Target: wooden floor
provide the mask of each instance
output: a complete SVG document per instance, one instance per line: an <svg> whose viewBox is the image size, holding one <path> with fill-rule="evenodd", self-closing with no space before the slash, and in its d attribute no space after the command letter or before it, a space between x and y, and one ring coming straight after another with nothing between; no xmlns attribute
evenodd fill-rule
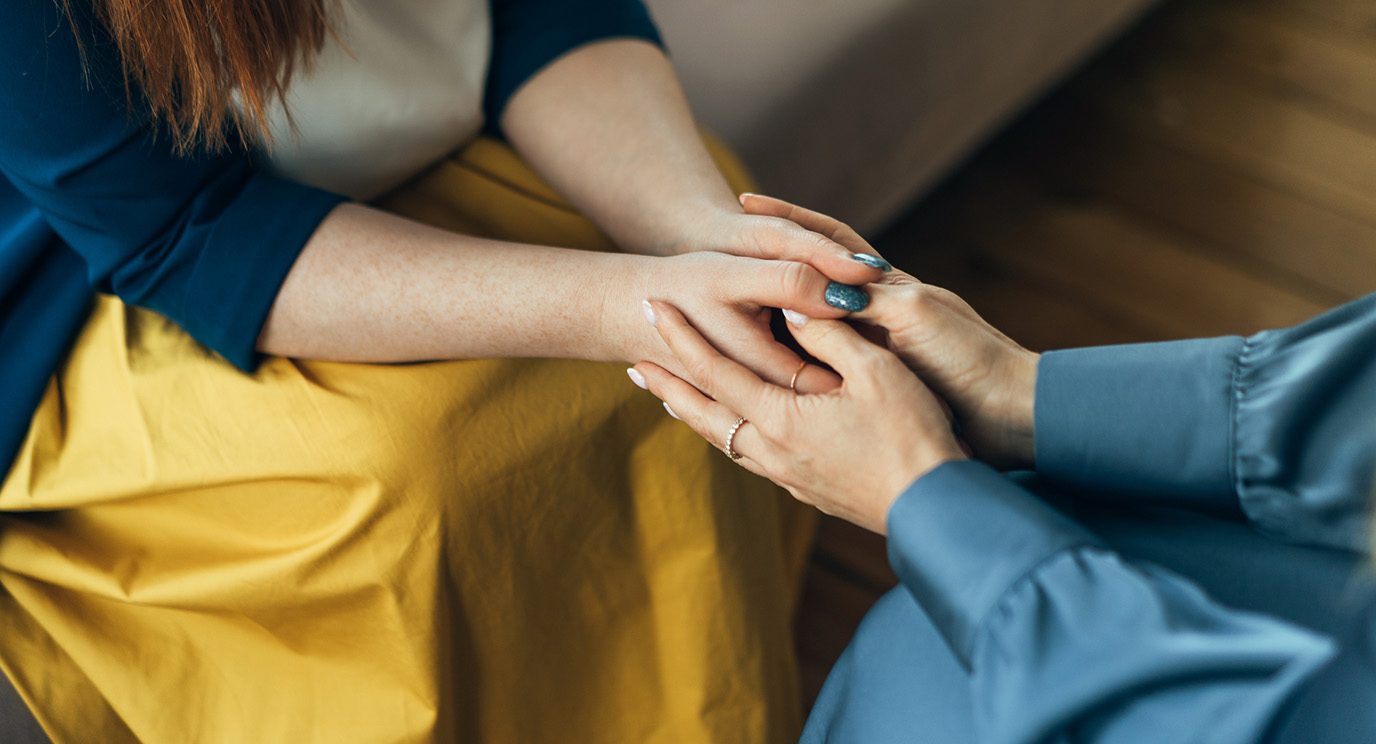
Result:
<svg viewBox="0 0 1376 744"><path fill-rule="evenodd" d="M997 326L1034 349L1247 332L1300 321L1326 308L1376 289L1376 3L1369 0L1179 0L1165 5L1017 123L876 242L883 253L922 279L952 288ZM804 693L809 703L866 609L894 583L881 540L831 519L824 524L807 582L798 627Z"/></svg>

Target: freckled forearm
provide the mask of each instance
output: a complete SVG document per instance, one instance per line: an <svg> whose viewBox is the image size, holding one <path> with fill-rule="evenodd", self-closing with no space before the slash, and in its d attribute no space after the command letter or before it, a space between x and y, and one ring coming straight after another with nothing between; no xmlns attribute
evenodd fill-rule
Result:
<svg viewBox="0 0 1376 744"><path fill-rule="evenodd" d="M713 215L742 212L736 198L706 150L676 76L663 52L647 42L613 40L585 46L559 59L529 81L512 99L502 119L503 129L517 150L564 196L627 250L650 254L667 254L683 250L699 224Z"/></svg>
<svg viewBox="0 0 1376 744"><path fill-rule="evenodd" d="M640 281L651 259L498 242L452 234L361 206L345 205L327 217L303 251L281 289L259 341L260 351L288 357L366 362L399 362L438 359L501 357L553 357L620 361L627 355L619 334L607 332L610 323L604 312L608 293Z"/></svg>

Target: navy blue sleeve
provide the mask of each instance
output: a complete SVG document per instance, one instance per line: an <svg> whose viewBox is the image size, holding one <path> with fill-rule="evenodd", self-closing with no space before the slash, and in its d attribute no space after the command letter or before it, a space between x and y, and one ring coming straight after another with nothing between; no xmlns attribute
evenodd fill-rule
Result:
<svg viewBox="0 0 1376 744"><path fill-rule="evenodd" d="M499 134L500 119L510 99L522 85L557 58L576 48L600 40L612 38L642 39L662 47L662 40L644 4L638 0L491 0L493 46L484 99L484 111L489 133Z"/></svg>
<svg viewBox="0 0 1376 744"><path fill-rule="evenodd" d="M1069 350L1045 354L1039 366L1036 399L1036 468L1047 478L1107 497L1124 495L1213 511L1240 511L1261 531L1278 539L1362 552L1369 550L1369 509L1376 454L1376 294L1340 307L1294 328L1264 332L1245 339L1237 337Z"/></svg>
<svg viewBox="0 0 1376 744"><path fill-rule="evenodd" d="M1158 568L1129 564L1045 504L981 463L955 462L942 465L913 484L896 502L888 518L891 562L902 581L968 670L975 727L979 741L1012 744L1060 741L1124 744L1147 741L1257 742L1267 735L1335 655L1332 640L1267 617L1222 607L1185 579ZM1368 685L1353 689L1348 699L1365 709L1376 690ZM912 694L921 695L922 669L914 669ZM1363 741L1341 736L1332 742Z"/></svg>
<svg viewBox="0 0 1376 744"><path fill-rule="evenodd" d="M256 171L248 153L236 148L219 154L176 155L169 136L149 122L136 90L131 103L126 96L120 65L111 41L92 17L89 3L71 2L76 25L86 42L84 61L69 21L53 0L17 0L6 4L0 30L0 170L85 264L92 287L161 313L240 368L251 369L257 361L256 340L284 278L310 235L343 198Z"/></svg>

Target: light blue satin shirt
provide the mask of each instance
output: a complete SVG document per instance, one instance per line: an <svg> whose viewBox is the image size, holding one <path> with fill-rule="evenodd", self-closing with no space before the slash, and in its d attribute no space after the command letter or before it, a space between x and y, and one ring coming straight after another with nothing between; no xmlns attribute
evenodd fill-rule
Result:
<svg viewBox="0 0 1376 744"><path fill-rule="evenodd" d="M1010 479L976 462L948 462L917 481L898 499L888 518L890 561L903 583L874 607L827 680L806 727L803 742L1000 742L1376 742L1376 602L1369 576L1370 514L1376 470L1376 298L1375 294L1296 327L1252 336L1073 350L1044 354L1037 383L1035 480Z"/></svg>

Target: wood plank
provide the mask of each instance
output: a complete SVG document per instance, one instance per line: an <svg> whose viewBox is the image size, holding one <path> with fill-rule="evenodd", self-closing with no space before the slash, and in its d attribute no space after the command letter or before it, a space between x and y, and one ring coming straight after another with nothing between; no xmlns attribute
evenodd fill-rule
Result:
<svg viewBox="0 0 1376 744"><path fill-rule="evenodd" d="M1321 312L1327 305L1304 298L1208 255L1186 238L1157 233L1110 206L1090 199L1072 202L1042 186L1022 182L1010 176L989 181L986 194L997 203L1019 206L1006 210L1000 220L976 218L965 224L976 247L992 261L1042 279L1134 319L1166 338L1253 332L1298 322Z"/></svg>
<svg viewBox="0 0 1376 744"><path fill-rule="evenodd" d="M836 573L851 577L853 583L876 592L888 591L898 580L890 568L887 558L885 541L883 537L836 518L824 517L819 527L816 548L820 558Z"/></svg>
<svg viewBox="0 0 1376 744"><path fill-rule="evenodd" d="M1175 65L1173 59L1101 76L1091 87L1098 92L1089 103L1109 125L1137 135L1156 139L1289 193L1364 222L1376 224L1376 134L1314 111L1285 97L1248 90L1199 71Z"/></svg>
<svg viewBox="0 0 1376 744"><path fill-rule="evenodd" d="M1026 179L1039 175L1065 189L1091 194L1129 212L1135 217L1198 240L1199 249L1246 266L1319 303L1335 304L1376 289L1376 226L1324 208L1229 169L1220 168L1190 153L1108 127L1095 118L1070 114L1067 123L1054 137L1038 143L1033 156L1017 167Z"/></svg>
<svg viewBox="0 0 1376 744"><path fill-rule="evenodd" d="M1376 46L1376 6L1368 0L1252 0L1257 6L1283 10L1296 20L1318 24L1353 40L1369 42Z"/></svg>
<svg viewBox="0 0 1376 744"><path fill-rule="evenodd" d="M1283 11L1258 5L1250 0L1230 0L1218 3L1188 7L1184 12L1165 15L1156 32L1167 36L1173 56L1219 78L1235 79L1254 86L1272 89L1281 95L1302 95L1323 109L1356 119L1365 127L1376 130L1376 44L1359 43L1327 31L1295 23Z"/></svg>
<svg viewBox="0 0 1376 744"><path fill-rule="evenodd" d="M999 210L999 204L989 204L983 195L986 188L983 178L988 171L1019 160L1020 147L1009 151L997 148L968 165L959 175L876 241L876 246L897 265L924 281L955 291L987 320L1024 346L1036 350L1152 340L1158 334L1153 329L1085 298L1069 295L1057 286L990 260L976 248L960 221L968 216L969 204L986 204L988 209ZM1012 144L1036 147L1028 140Z"/></svg>
<svg viewBox="0 0 1376 744"><path fill-rule="evenodd" d="M800 618L795 630L801 678L804 709L810 708L828 671L847 645L865 614L881 594L861 588L844 576L814 565L808 574L801 604Z"/></svg>
<svg viewBox="0 0 1376 744"><path fill-rule="evenodd" d="M911 269L920 279L955 291L989 322L1024 346L1037 351L1060 348L1145 341L1159 338L1160 332L1149 325L1087 299L1064 292L1061 287L988 259L964 235L951 235L954 231L928 227L917 230L895 229L894 238L883 242L880 247L888 256L901 255L897 265ZM922 247L908 258L897 247L884 247L899 242Z"/></svg>

